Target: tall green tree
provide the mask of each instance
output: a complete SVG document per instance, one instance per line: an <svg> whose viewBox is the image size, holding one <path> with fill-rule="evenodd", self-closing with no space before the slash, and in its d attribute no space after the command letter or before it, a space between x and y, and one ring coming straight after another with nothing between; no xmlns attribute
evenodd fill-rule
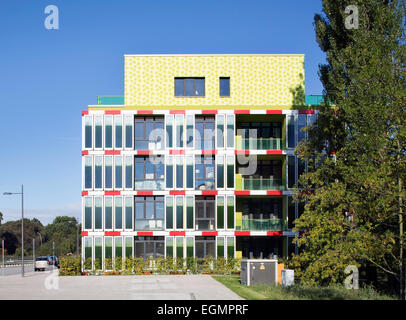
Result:
<svg viewBox="0 0 406 320"><path fill-rule="evenodd" d="M403 1L378 0L356 0L349 2L341 0L323 0L323 15L316 14L314 20L316 37L321 49L326 53L327 63L320 66L320 78L324 87L324 104L320 106L319 116L312 126L307 128L309 139L299 144L297 150L301 158L309 161L308 172L300 177L299 186L303 189L314 189L314 192L296 191L296 198L306 203L304 213L296 222L296 229L304 233L296 239L302 253L293 257L290 263L297 271L297 275L304 281L327 284L344 281L344 266L351 264L360 266L371 265L397 281L400 297L405 298L405 239L403 228L405 217L405 199L406 153L406 70L405 9ZM349 14L346 8L349 4L355 5L358 12L358 28L348 28Z"/></svg>

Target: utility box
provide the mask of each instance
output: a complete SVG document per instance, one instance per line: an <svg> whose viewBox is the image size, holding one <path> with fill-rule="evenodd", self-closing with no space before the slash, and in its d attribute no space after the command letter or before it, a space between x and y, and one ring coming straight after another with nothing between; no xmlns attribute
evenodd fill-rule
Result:
<svg viewBox="0 0 406 320"><path fill-rule="evenodd" d="M283 269L281 273L281 285L284 287L290 286L294 284L294 270L288 269Z"/></svg>
<svg viewBox="0 0 406 320"><path fill-rule="evenodd" d="M269 284L276 285L278 282L278 260L274 259L242 259L241 262L241 284L248 285L248 286L258 284Z"/></svg>

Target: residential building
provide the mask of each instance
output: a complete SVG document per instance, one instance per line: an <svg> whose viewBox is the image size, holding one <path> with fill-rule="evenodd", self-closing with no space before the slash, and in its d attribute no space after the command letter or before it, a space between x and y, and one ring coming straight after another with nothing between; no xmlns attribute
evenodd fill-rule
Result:
<svg viewBox="0 0 406 320"><path fill-rule="evenodd" d="M292 202L293 189L301 172L306 169L306 164L295 157L294 148L306 134L301 129L314 120L314 111L295 105L298 98L294 92L304 92L304 54L251 55L125 55L124 96L99 96L97 105L89 105L88 110L82 111L82 194L83 204L82 217L83 257L97 259L134 256L139 257L203 257L210 256L260 258L285 257L294 250L292 224L303 208ZM308 104L318 104L317 97L306 97Z"/></svg>

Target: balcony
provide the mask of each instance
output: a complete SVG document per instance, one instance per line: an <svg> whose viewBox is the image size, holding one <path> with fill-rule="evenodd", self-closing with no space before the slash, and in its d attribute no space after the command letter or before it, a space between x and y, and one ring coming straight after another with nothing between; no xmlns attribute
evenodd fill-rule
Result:
<svg viewBox="0 0 406 320"><path fill-rule="evenodd" d="M275 218L271 219L250 219L245 217L247 216L242 216L242 218L236 220L236 230L239 231L283 231L287 228L283 220Z"/></svg>
<svg viewBox="0 0 406 320"><path fill-rule="evenodd" d="M280 150L284 149L283 142L282 144L282 139L278 138L242 138L238 135L236 141L237 139L236 149L239 150Z"/></svg>
<svg viewBox="0 0 406 320"><path fill-rule="evenodd" d="M236 178L236 189L239 190L284 190L285 188L283 184L281 179L275 179L253 178L242 178L240 174L239 176L237 173Z"/></svg>

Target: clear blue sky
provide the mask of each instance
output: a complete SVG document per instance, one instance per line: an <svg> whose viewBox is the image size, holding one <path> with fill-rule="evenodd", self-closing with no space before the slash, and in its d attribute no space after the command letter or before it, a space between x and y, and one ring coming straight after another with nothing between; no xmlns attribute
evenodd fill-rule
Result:
<svg viewBox="0 0 406 320"><path fill-rule="evenodd" d="M306 94L321 94L322 88L317 72L319 64L326 60L316 42L312 23L314 14L321 12L321 0L298 0L284 1L262 0L33 0L0 0L0 104L1 108L0 143L0 209L6 221L19 219L21 199L17 196L2 196L3 191L18 192L23 183L25 194L25 216L29 218L36 216L46 225L58 215L80 216L81 188L81 110L85 110L89 104L96 104L98 95L123 95L123 71L124 54L235 53L305 53L305 80ZM59 30L48 30L43 26L46 15L43 11L47 5L56 5L59 9Z"/></svg>

